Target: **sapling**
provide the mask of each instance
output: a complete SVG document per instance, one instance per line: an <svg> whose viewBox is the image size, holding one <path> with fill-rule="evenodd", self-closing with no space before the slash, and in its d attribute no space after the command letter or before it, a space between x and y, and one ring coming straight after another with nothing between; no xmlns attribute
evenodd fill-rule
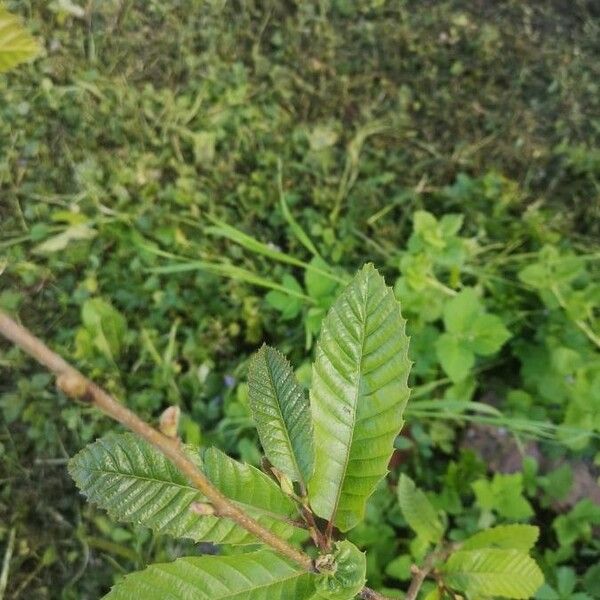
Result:
<svg viewBox="0 0 600 600"><path fill-rule="evenodd" d="M408 400L409 343L399 303L376 269L370 264L363 267L337 299L324 320L316 348L309 394L300 386L288 361L275 349L264 345L250 361L248 377L250 407L265 455L262 471L232 458L215 448L201 449L184 445L177 437L178 409L168 409L156 430L86 378L8 316L0 312L0 332L56 374L58 387L69 397L92 404L134 432L120 434L112 433L87 446L70 461L69 470L84 495L116 519L143 525L158 533L241 548L235 554L180 558L168 564L158 564L121 578L106 596L106 600L190 600L195 599L300 600L348 600L355 598L382 600L387 597L366 586L366 555L343 536L362 521L369 498L386 474L396 438L403 425L403 412ZM500 597L529 598L543 582L541 571L528 553L538 536L537 528L526 525L509 525L488 529L458 543L445 541L446 519L434 509L427 497L406 475L401 475L397 491L402 514L423 545L431 549L421 566L413 565L412 580L404 597L413 600L425 593L427 600ZM434 586L422 587L428 578Z"/></svg>

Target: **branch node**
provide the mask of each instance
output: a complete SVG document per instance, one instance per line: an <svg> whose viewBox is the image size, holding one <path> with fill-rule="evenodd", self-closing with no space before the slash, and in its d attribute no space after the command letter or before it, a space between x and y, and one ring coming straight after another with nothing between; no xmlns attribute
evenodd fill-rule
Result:
<svg viewBox="0 0 600 600"><path fill-rule="evenodd" d="M202 516L209 516L216 515L217 512L214 506L208 503L200 502L193 502L190 506L190 510L196 514Z"/></svg>
<svg viewBox="0 0 600 600"><path fill-rule="evenodd" d="M56 380L57 388L67 396L79 400L84 400L87 402L91 402L89 395L89 389L87 381L81 376L75 373L69 372L59 374Z"/></svg>
<svg viewBox="0 0 600 600"><path fill-rule="evenodd" d="M178 439L178 433L181 411L179 406L170 406L164 410L159 419L159 430L166 436L172 439Z"/></svg>

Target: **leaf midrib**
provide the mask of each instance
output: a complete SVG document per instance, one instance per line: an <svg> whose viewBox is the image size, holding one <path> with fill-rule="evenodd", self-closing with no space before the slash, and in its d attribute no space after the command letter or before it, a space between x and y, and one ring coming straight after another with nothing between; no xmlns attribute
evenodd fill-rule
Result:
<svg viewBox="0 0 600 600"><path fill-rule="evenodd" d="M306 487L306 482L298 464L294 449L283 413L277 392L277 388L273 376L272 369L266 352L265 354L265 359L268 375L274 394L275 402L279 416L283 425L283 429L293 463L302 486Z"/></svg>
<svg viewBox="0 0 600 600"><path fill-rule="evenodd" d="M352 445L356 428L356 419L360 387L360 383L362 379L361 367L363 358L366 333L368 294L368 290L370 273L365 280L365 284L364 295L361 294L364 306L364 318L362 322L360 345L360 352L357 363L358 378L356 384L355 395L353 400L352 413L352 426L344 460L344 467L342 473L342 478L338 487L330 522L334 525L336 517L340 499L343 490L349 463ZM348 306L352 309L348 301Z"/></svg>

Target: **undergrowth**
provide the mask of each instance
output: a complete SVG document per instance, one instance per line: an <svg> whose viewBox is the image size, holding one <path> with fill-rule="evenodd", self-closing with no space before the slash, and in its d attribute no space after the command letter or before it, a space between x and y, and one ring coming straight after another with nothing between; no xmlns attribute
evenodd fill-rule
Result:
<svg viewBox="0 0 600 600"><path fill-rule="evenodd" d="M547 576L546 597L600 597L597 481L600 392L598 256L600 152L598 144L598 8L594 2L409 2L226 2L113 2L80 6L69 2L6 2L44 42L45 56L0 79L0 305L33 326L36 333L148 418L174 403L182 407L182 437L191 444L217 446L253 465L261 459L247 401L247 359L265 339L288 354L304 386L323 315L349 276L365 261L381 265L411 323L414 392L392 462L392 481L407 472L451 518L450 534L462 539L479 528L510 520L533 521L542 529L538 558ZM4 346L0 358L0 538L6 548L14 540L6 598L98 598L121 573L192 552L191 545L113 521L81 499L64 472L67 457L111 428L89 410L71 406L53 387L50 377ZM407 525L384 485L367 506L366 521L351 532L351 542L368 551L367 576L377 588L402 588L419 549L407 542Z"/></svg>

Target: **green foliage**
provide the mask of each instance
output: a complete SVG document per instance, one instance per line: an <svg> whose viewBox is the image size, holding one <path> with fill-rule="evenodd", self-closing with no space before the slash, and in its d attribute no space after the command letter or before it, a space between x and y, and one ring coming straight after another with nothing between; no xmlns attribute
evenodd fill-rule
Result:
<svg viewBox="0 0 600 600"><path fill-rule="evenodd" d="M450 586L474 596L498 596L510 598L530 598L542 584L544 580L542 573L533 559L519 549L483 549L459 551L451 555L443 567L444 579Z"/></svg>
<svg viewBox="0 0 600 600"><path fill-rule="evenodd" d="M554 521L552 526L556 533L559 542L561 546L569 546L579 540L590 540L593 532L593 528L600 525L600 507L587 498L577 503L567 514L559 515Z"/></svg>
<svg viewBox="0 0 600 600"><path fill-rule="evenodd" d="M454 382L460 382L468 376L475 362L475 355L487 356L496 353L511 335L498 316L486 313L483 305L472 288L466 288L444 306L443 316L446 332L439 337L436 343L436 349L441 365L445 371Z"/></svg>
<svg viewBox="0 0 600 600"><path fill-rule="evenodd" d="M472 485L478 504L482 510L489 511L493 511L499 516L508 519L513 519L517 520L527 518L533 515L533 510L530 504L523 495L523 482L521 473L517 473L508 475L500 474L495 474L491 482L484 479L477 480Z"/></svg>
<svg viewBox="0 0 600 600"><path fill-rule="evenodd" d="M128 575L104 598L108 600L130 600L134 598L145 598L149 600L177 600L197 598L220 600L287 600L291 598L303 600L313 597L314 591L314 583L310 575L297 569L272 552L262 550L242 555L218 557L210 556L181 558L168 564L160 564L149 566L146 570Z"/></svg>
<svg viewBox="0 0 600 600"><path fill-rule="evenodd" d="M11 14L0 4L0 73L7 71L22 63L33 59L39 54L40 48L38 43L21 25L18 18Z"/></svg>
<svg viewBox="0 0 600 600"><path fill-rule="evenodd" d="M553 587L548 584L544 584L535 595L536 600L592 600L593 597L584 592L574 592L577 586L578 580L577 576L574 570L568 567L560 567L556 573L556 586Z"/></svg>
<svg viewBox="0 0 600 600"><path fill-rule="evenodd" d="M274 466L285 474L293 481L301 482L304 487L312 474L314 457L312 427L308 398L296 380L291 365L275 348L264 346L255 355L250 365L248 374L249 402L265 454Z"/></svg>
<svg viewBox="0 0 600 600"><path fill-rule="evenodd" d="M366 265L332 307L323 325L314 363L310 397L315 439L315 471L309 483L309 496L312 507L318 516L331 520L343 531L351 529L363 518L366 501L386 472L394 440L403 424L402 414L408 398L409 391L406 383L410 367L407 356L408 340L399 306L391 290L371 265Z"/></svg>
<svg viewBox="0 0 600 600"><path fill-rule="evenodd" d="M501 525L479 532L465 540L461 545L461 550L475 550L485 548L494 548L515 549L525 552L531 551L539 535L539 528L528 525L514 524L512 525Z"/></svg>
<svg viewBox="0 0 600 600"><path fill-rule="evenodd" d="M334 523L342 530L355 528L363 520L366 503L385 474L408 395L408 340L397 299L371 264L360 270L329 311L319 338L310 389L310 403L283 354L264 345L251 360L248 375L248 400L274 479L251 466L234 460L213 446L201 456L190 446L185 451L221 494L275 534L288 539L294 532L292 521L298 512L322 553L314 561L316 573L302 573L265 551L228 557L206 557L182 559L127 576L115 586L106 598L147 597L182 599L196 594L218 598L307 597L334 600L352 600L364 588L368 569L367 555L350 540L335 542L332 553L322 551L332 545L331 534ZM216 512L160 452L131 434L111 434L82 450L70 463L70 472L85 495L116 518L146 526L160 533L231 545L264 543ZM534 593L544 580L537 564L527 555L538 535L537 527L510 525L476 533L451 552L441 568L446 586L475 595L488 594L524 599ZM429 542L442 548L445 525L425 494L403 473L397 488L398 504L404 518L418 536L410 551L420 558ZM480 507L519 519L521 478L497 475L490 486L483 478L473 483ZM400 580L409 577L407 555L390 562L387 573ZM292 480L304 485L314 466L314 474L309 480L309 499L295 495ZM329 519L323 532L314 515Z"/></svg>
<svg viewBox="0 0 600 600"><path fill-rule="evenodd" d="M191 510L193 502L204 502L203 498L162 454L132 434L111 434L88 446L71 460L69 470L77 485L90 501L107 510L113 518L146 526L158 532L180 537L223 544L254 544L256 539L232 522L209 515L200 516ZM295 513L294 506L264 474L247 465L242 465L214 450L209 450L205 458L203 470L217 487L237 501L262 524L283 537L290 537L294 530L285 520ZM200 465L200 459L196 456L195 461Z"/></svg>
<svg viewBox="0 0 600 600"><path fill-rule="evenodd" d="M435 543L439 542L444 533L444 527L436 511L429 501L425 494L415 486L414 482L406 475L402 474L398 484L398 500L404 517L411 528L416 532L419 537L428 542Z"/></svg>
<svg viewBox="0 0 600 600"><path fill-rule="evenodd" d="M124 345L127 325L124 317L108 302L100 298L93 298L85 301L82 306L81 315L83 327L78 330L76 339L77 355L83 358L97 351L113 362L119 357Z"/></svg>
<svg viewBox="0 0 600 600"><path fill-rule="evenodd" d="M181 435L185 444L217 447L255 466L260 462L259 440L251 419L245 375L249 355L265 340L288 355L302 385L308 388L315 341L334 294L310 297L307 270L343 285L362 263L374 261L394 286L410 336L412 398L390 467L392 482L406 472L448 518L448 539L460 541L504 518L477 505L471 484L504 468L517 469L520 451L541 457L537 471L524 473L522 486L542 530L537 555L548 578L567 565L582 579L600 557L591 504L578 509L580 475L595 477L599 434L597 295L600 219L598 130L588 116L600 113L597 79L597 29L594 3L524 2L517 0L481 5L450 0L425 11L415 0L317 3L141 2L11 2L5 3L48 48L35 62L0 77L0 304L134 410L151 419L173 403L182 408ZM112 427L96 413L68 403L48 376L19 353L2 345L0 359L0 545L6 548L13 525L17 532L5 594L49 600L59 588L63 600L100 597L119 573L197 552L193 544L115 521L86 504L59 464ZM392 490L383 485L368 500L364 519L348 535L366 553L369 584L394 598L405 588L406 564L422 564L424 545L412 540ZM446 333L443 308L465 289L474 289L485 313L499 317L511 336L496 353L476 358L466 378L455 385L440 363L436 341ZM127 319L115 365L94 343L76 344L84 302L99 297ZM212 230L229 223L249 237L239 243ZM548 474L563 464L578 477L566 496L567 477ZM535 273L519 277L530 265L541 265L553 280ZM319 255L328 269L314 268Z"/></svg>

